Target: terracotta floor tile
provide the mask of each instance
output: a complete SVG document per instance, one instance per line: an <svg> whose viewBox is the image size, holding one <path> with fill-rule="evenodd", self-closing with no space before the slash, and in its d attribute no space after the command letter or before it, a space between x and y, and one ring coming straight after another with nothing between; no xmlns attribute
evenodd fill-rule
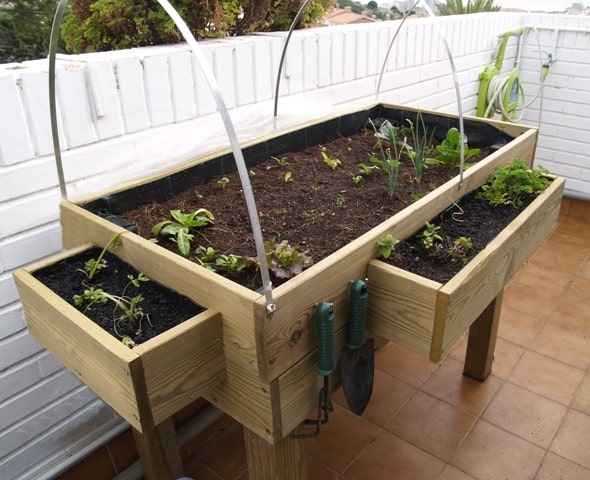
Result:
<svg viewBox="0 0 590 480"><path fill-rule="evenodd" d="M540 354L530 351L526 351L523 356L508 379L509 381L545 397L567 406L570 402L584 375L584 371Z"/></svg>
<svg viewBox="0 0 590 480"><path fill-rule="evenodd" d="M540 469L536 475L535 480L586 480L590 479L590 470L585 468L555 454L549 452L543 462Z"/></svg>
<svg viewBox="0 0 590 480"><path fill-rule="evenodd" d="M573 462L590 469L590 450L588 447L588 441L590 438L590 416L584 414L573 410L569 410L563 423L560 428L554 441L551 447L551 451Z"/></svg>
<svg viewBox="0 0 590 480"><path fill-rule="evenodd" d="M234 422L213 438L195 453L198 460L207 467L218 474L221 479L226 480L233 480L246 470L246 456L245 452L242 426L238 423Z"/></svg>
<svg viewBox="0 0 590 480"><path fill-rule="evenodd" d="M586 224L579 222L578 232L574 232L566 231L565 228L561 228L553 232L547 240L546 245L558 249L566 250L572 252L576 255L585 255L590 253L590 224ZM588 227L582 227L582 225L588 225Z"/></svg>
<svg viewBox="0 0 590 480"><path fill-rule="evenodd" d="M530 345L530 350L537 352L573 366L585 370L590 364L590 336L581 335L579 331L556 324L547 322L541 329L536 337Z"/></svg>
<svg viewBox="0 0 590 480"><path fill-rule="evenodd" d="M346 471L343 477L349 480L404 480L417 479L424 480L435 479L444 466L444 463L423 451L413 446L388 432L383 431L372 441L353 464Z"/></svg>
<svg viewBox="0 0 590 480"><path fill-rule="evenodd" d="M426 357L396 344L391 342L377 353L375 360L375 368L413 386L419 387L430 374L437 368L437 364L432 362Z"/></svg>
<svg viewBox="0 0 590 480"><path fill-rule="evenodd" d="M534 338L543 324L545 315L541 316L532 315L510 307L506 305L502 305L499 325L498 336L517 345L527 347Z"/></svg>
<svg viewBox="0 0 590 480"><path fill-rule="evenodd" d="M310 456L307 456L307 476L309 480L334 480L338 478L338 474L332 470L327 466L321 463L317 460Z"/></svg>
<svg viewBox="0 0 590 480"><path fill-rule="evenodd" d="M583 303L578 301L566 295L565 294L556 305L546 320L549 322L559 324L569 328L578 330L582 334L590 336L590 303Z"/></svg>
<svg viewBox="0 0 590 480"><path fill-rule="evenodd" d="M581 252L572 251L572 248L564 248L553 243L546 242L535 254L533 258L529 261L544 265L547 269L553 269L559 272L565 272L574 273L580 266L583 262L588 252L587 251ZM565 235L565 238L571 238L571 235ZM561 238L561 232L558 232Z"/></svg>
<svg viewBox="0 0 590 480"><path fill-rule="evenodd" d="M576 274L585 278L590 278L590 254L580 266L578 270L577 269Z"/></svg>
<svg viewBox="0 0 590 480"><path fill-rule="evenodd" d="M448 461L477 418L439 399L419 391L402 409L392 420L386 428L390 432L442 460Z"/></svg>
<svg viewBox="0 0 590 480"><path fill-rule="evenodd" d="M503 298L503 307L508 307L523 313L534 316L542 320L546 318L559 300L559 295L555 294L548 294L546 290L516 282L512 282L509 287L505 290Z"/></svg>
<svg viewBox="0 0 590 480"><path fill-rule="evenodd" d="M543 459L545 450L503 430L487 422L480 420L461 445L452 459L450 464L479 480L517 479L521 480L532 479Z"/></svg>
<svg viewBox="0 0 590 480"><path fill-rule="evenodd" d="M463 363L453 358L449 357L443 363L429 378L424 385L421 390L474 415L479 415L491 400L498 390L502 382L499 378L492 374L488 378L484 383L467 377L462 374L463 370Z"/></svg>
<svg viewBox="0 0 590 480"><path fill-rule="evenodd" d="M570 407L587 415L590 415L590 374L586 373L574 396L573 400Z"/></svg>
<svg viewBox="0 0 590 480"><path fill-rule="evenodd" d="M523 354L525 350L521 347L505 340L498 338L496 342L496 346L492 366L492 372L497 378L506 379L513 370Z"/></svg>
<svg viewBox="0 0 590 480"><path fill-rule="evenodd" d="M564 291L570 284L575 271L568 271L564 272L547 267L544 255L540 255L532 258L521 270L518 274L516 281L523 284L544 289L550 285L553 293L558 294Z"/></svg>
<svg viewBox="0 0 590 480"><path fill-rule="evenodd" d="M569 199L568 212L569 218L578 222L579 223L586 223L590 222L590 210L588 207L588 201L581 200L571 198L573 199Z"/></svg>
<svg viewBox="0 0 590 480"><path fill-rule="evenodd" d="M585 303L586 304L590 303L590 278L586 278L575 274L569 287L566 291L566 295L579 302Z"/></svg>
<svg viewBox="0 0 590 480"><path fill-rule="evenodd" d="M196 456L192 456L184 462L184 474L189 478L201 480L220 480L221 478L200 462Z"/></svg>
<svg viewBox="0 0 590 480"><path fill-rule="evenodd" d="M330 415L329 422L322 427L320 434L316 437L305 440L305 444L307 453L336 472L341 473L358 455L362 450L378 433L380 429L369 422L355 415L336 404L333 411Z"/></svg>
<svg viewBox="0 0 590 480"><path fill-rule="evenodd" d="M447 465L443 470L437 479L438 480L477 480L471 476L465 473L450 465Z"/></svg>
<svg viewBox="0 0 590 480"><path fill-rule="evenodd" d="M566 407L508 382L506 382L486 410L482 418L490 423L541 447L548 448L556 433L567 411Z"/></svg>
<svg viewBox="0 0 590 480"><path fill-rule="evenodd" d="M416 388L398 380L378 370L374 371L374 384L371 398L363 415L364 418L378 426L383 427L411 396L416 392ZM348 409L342 387L333 395L333 400Z"/></svg>

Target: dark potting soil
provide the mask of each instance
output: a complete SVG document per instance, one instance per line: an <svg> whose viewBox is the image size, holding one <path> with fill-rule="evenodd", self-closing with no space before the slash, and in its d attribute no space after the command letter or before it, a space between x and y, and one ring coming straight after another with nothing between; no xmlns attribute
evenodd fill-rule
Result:
<svg viewBox="0 0 590 480"><path fill-rule="evenodd" d="M111 301L105 304L94 304L88 308L86 304L79 307L75 307L108 332L117 338L128 335L135 343L139 344L173 327L203 311L204 309L189 299L151 280L140 284L138 288L130 285L125 292L125 296L130 298L140 294L145 298L139 305L145 315L140 323L128 321L121 310ZM74 306L73 295L81 295L88 287L100 288L113 295L121 295L129 280L128 275L137 276L139 272L108 251L105 256L107 267L100 270L92 280L88 280L84 267L85 262L92 258L97 259L101 250L96 248L68 258L34 273L35 277L68 303ZM117 332L113 329L117 323Z"/></svg>
<svg viewBox="0 0 590 480"><path fill-rule="evenodd" d="M250 178L259 216L264 239L278 243L284 240L306 252L316 263L398 212L412 203L415 195L425 194L459 174L459 167L427 165L421 179L417 182L411 158L402 157L394 195L388 196L388 174L379 168L356 185L351 178L359 173L358 163L370 164L369 153L381 154L373 131L367 128L351 136L337 139L323 145L329 157L339 159L342 163L333 170L323 160L319 146L283 154L289 164L281 167L274 158L250 168ZM188 212L203 208L210 210L215 217L214 225L192 231L194 238L189 259L196 261L195 248L200 245L213 247L221 253L255 257L256 251L241 184L237 171L224 176L229 180L223 189L216 177L162 203L153 203L118 214L136 226L141 237L152 238L151 229L157 223L170 218L170 210L177 209ZM261 287L260 273L254 268L240 272L226 272L219 266L219 273L253 290ZM488 227L474 227L472 233L465 233L460 236L471 236L475 246L485 246L494 235ZM176 243L160 237L159 244L176 252ZM468 160L473 164L491 152L483 147L481 154ZM495 216L487 221L501 229L506 225ZM273 287L285 281L274 277L271 272ZM431 267L430 277L440 266ZM287 172L291 172L289 180L285 180ZM472 218L464 224L475 222ZM437 154L433 145L433 157Z"/></svg>

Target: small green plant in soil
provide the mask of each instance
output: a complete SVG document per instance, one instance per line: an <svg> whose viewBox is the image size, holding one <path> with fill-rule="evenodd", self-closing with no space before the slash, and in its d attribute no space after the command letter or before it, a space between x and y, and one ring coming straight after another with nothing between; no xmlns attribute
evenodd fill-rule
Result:
<svg viewBox="0 0 590 480"><path fill-rule="evenodd" d="M380 256L385 259L388 259L395 250L396 245L399 243L399 240L395 238L390 234L378 239L377 244L379 251Z"/></svg>
<svg viewBox="0 0 590 480"><path fill-rule="evenodd" d="M496 170L482 187L476 198L485 200L494 205L510 205L518 209L523 204L522 197L528 195L539 193L547 188L551 182L546 176L548 170L542 167L535 169L530 169L522 159L514 158L511 164Z"/></svg>
<svg viewBox="0 0 590 480"><path fill-rule="evenodd" d="M245 257L240 255L230 254L223 254L216 258L216 265L223 268L230 273L240 272L249 266L252 262Z"/></svg>
<svg viewBox="0 0 590 480"><path fill-rule="evenodd" d="M215 258L220 251L210 246L207 247L200 245L196 248L195 252L197 260L200 264L202 266L210 270L215 271L215 268L213 267Z"/></svg>
<svg viewBox="0 0 590 480"><path fill-rule="evenodd" d="M311 257L307 255L307 252L301 251L295 246L290 245L286 239L278 243L269 241L265 242L265 248L269 267L278 278L286 279L291 278L300 273L306 268L312 265L313 261Z"/></svg>
<svg viewBox="0 0 590 480"><path fill-rule="evenodd" d="M388 184L388 194L390 198L394 195L396 188L399 169L401 161L401 157L404 150L409 152L410 148L405 138L401 142L397 137L400 129L394 126L386 119L377 132L376 128L375 135L378 140L378 144L381 154L381 158L375 154L370 154L370 162L377 165L387 174ZM387 141L390 146L385 148L382 141Z"/></svg>
<svg viewBox="0 0 590 480"><path fill-rule="evenodd" d="M442 245L443 239L439 232L441 229L441 227L433 223L425 222L426 227L421 234L423 247L427 250L431 251L435 254L437 250L439 250Z"/></svg>
<svg viewBox="0 0 590 480"><path fill-rule="evenodd" d="M229 185L230 181L228 177L221 177L217 182L217 183L221 189L225 189Z"/></svg>
<svg viewBox="0 0 590 480"><path fill-rule="evenodd" d="M461 154L461 135L458 129L452 126L448 131L445 139L436 148L440 155L435 158L435 163L451 167L459 166ZM468 146L468 140L466 135L463 135L463 149L464 161L480 153L480 149L476 148L470 149ZM465 167L471 166L471 164L466 164Z"/></svg>
<svg viewBox="0 0 590 480"><path fill-rule="evenodd" d="M449 250L449 253L452 257L461 259L465 264L467 261L467 256L473 247L472 240L468 237L462 236L455 239L453 243Z"/></svg>
<svg viewBox="0 0 590 480"><path fill-rule="evenodd" d="M275 168L281 167L285 167L290 165L288 159L288 157L280 157L271 156L271 159L275 161L277 165L269 165L265 168L268 170Z"/></svg>
<svg viewBox="0 0 590 480"><path fill-rule="evenodd" d="M335 170L340 164L341 166L341 160L337 158L333 158L329 155L326 147L322 146L321 148L320 146L320 152L322 156L324 163L328 165L332 170Z"/></svg>
<svg viewBox="0 0 590 480"><path fill-rule="evenodd" d="M84 266L84 270L89 280L93 279L96 273L102 269L107 267L107 263L104 257L105 253L111 249L121 245L120 234L114 234L102 250L99 255L97 259L92 258L86 261Z"/></svg>
<svg viewBox="0 0 590 480"><path fill-rule="evenodd" d="M429 135L425 126L423 118L420 112L418 111L415 124L409 119L405 120L410 124L410 131L413 143L413 148L408 148L407 151L409 156L412 160L414 167L416 181L420 182L427 164L435 162L434 160L430 155L433 149L432 145L433 139L434 131Z"/></svg>
<svg viewBox="0 0 590 480"><path fill-rule="evenodd" d="M172 220L165 220L156 224L152 228L152 233L156 238L160 235L170 238L176 243L180 254L188 258L190 253L191 243L195 236L189 230L207 226L213 224L214 220L213 214L207 209L201 208L192 212L184 213L180 210L171 210L170 213Z"/></svg>

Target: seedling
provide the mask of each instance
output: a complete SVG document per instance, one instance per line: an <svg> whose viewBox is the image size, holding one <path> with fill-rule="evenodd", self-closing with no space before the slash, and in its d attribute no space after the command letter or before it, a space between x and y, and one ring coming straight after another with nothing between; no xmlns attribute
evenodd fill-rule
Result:
<svg viewBox="0 0 590 480"><path fill-rule="evenodd" d="M411 158L414 166L415 176L416 181L420 182L426 165L433 162L433 158L429 156L432 150L432 142L434 131L429 136L425 126L422 115L419 111L416 116L416 121L415 125L410 119L405 120L409 123L413 144L413 148L409 148L407 149L409 157Z"/></svg>
<svg viewBox="0 0 590 480"><path fill-rule="evenodd" d="M213 262L216 256L220 251L211 247L198 246L195 251L197 257L197 261L201 264L200 265L210 270L215 271L213 266Z"/></svg>
<svg viewBox="0 0 590 480"><path fill-rule="evenodd" d="M442 236L438 232L440 231L441 227L437 225L426 222L426 228L422 232L421 236L423 237L422 241L424 248L428 250L433 249L439 249L440 245L443 241Z"/></svg>
<svg viewBox="0 0 590 480"><path fill-rule="evenodd" d="M179 210L171 210L170 213L173 220L167 220L160 222L152 227L152 234L157 237L159 235L171 238L177 245L180 254L187 258L190 253L191 242L195 236L189 230L207 226L212 224L214 220L213 214L207 209L202 208L189 213L183 213Z"/></svg>
<svg viewBox="0 0 590 480"><path fill-rule="evenodd" d="M228 177L223 177L218 180L217 179L217 184L219 185L221 189L224 189L229 185L230 181Z"/></svg>
<svg viewBox="0 0 590 480"><path fill-rule="evenodd" d="M325 163L333 170L334 170L341 164L341 160L337 158L334 158L330 157L327 151L327 148L322 146L321 148L320 146L320 150L324 163Z"/></svg>
<svg viewBox="0 0 590 480"><path fill-rule="evenodd" d="M216 265L221 267L225 269L229 272L240 272L245 268L251 263L244 257L239 255L231 254L226 255L224 254L219 256L216 260Z"/></svg>
<svg viewBox="0 0 590 480"><path fill-rule="evenodd" d="M84 270L89 280L93 279L93 278L97 272L107 267L107 263L104 257L107 251L111 249L121 245L120 237L120 233L112 236L108 243L105 246L100 253L97 259L90 259L86 261L84 266Z"/></svg>
<svg viewBox="0 0 590 480"><path fill-rule="evenodd" d="M462 236L454 240L453 244L448 253L453 257L462 259L465 263L467 260L467 256L473 247L471 239L467 237Z"/></svg>
<svg viewBox="0 0 590 480"><path fill-rule="evenodd" d="M395 238L390 234L389 234L384 237L380 238L377 242L377 246L378 246L381 257L387 260L395 249L396 246L399 242L399 240Z"/></svg>
<svg viewBox="0 0 590 480"><path fill-rule="evenodd" d="M545 176L549 171L542 167L531 170L522 159L515 158L510 165L498 169L491 175L486 184L482 185L481 190L476 196L477 199L482 199L486 200L493 205L511 205L515 208L519 207L523 204L522 197L526 195L536 194L546 189L551 183L549 179Z"/></svg>
<svg viewBox="0 0 590 480"><path fill-rule="evenodd" d="M351 174L351 177L354 184L357 185L360 183L361 183L364 178L362 175L359 175Z"/></svg>
<svg viewBox="0 0 590 480"><path fill-rule="evenodd" d="M300 273L313 264L313 259L304 252L300 251L296 246L291 246L286 239L278 243L272 242L265 242L265 249L269 266L277 278L281 278L286 279L291 278Z"/></svg>
<svg viewBox="0 0 590 480"><path fill-rule="evenodd" d="M436 148L440 155L435 158L436 163L452 167L459 166L461 153L461 135L458 129L452 126L448 131L445 139ZM470 158L481 153L479 148L468 149L467 136L463 134L463 153L465 161ZM464 167L473 166L469 164Z"/></svg>
<svg viewBox="0 0 590 480"><path fill-rule="evenodd" d="M374 171L379 169L380 168L376 165L368 165L362 162L358 164L359 170L360 175L368 176L374 172Z"/></svg>
<svg viewBox="0 0 590 480"><path fill-rule="evenodd" d="M269 170L273 168L290 166L289 165L288 157L282 157L278 158L278 157L271 156L271 159L275 161L277 165L270 165L265 168Z"/></svg>
<svg viewBox="0 0 590 480"><path fill-rule="evenodd" d="M387 120L385 120L378 131L375 132L375 135L378 139L378 145L381 152L381 158L374 154L370 154L370 162L378 165L386 172L388 180L388 194L391 198L396 190L398 172L400 164L401 156L404 150L408 151L409 147L406 142L405 137L403 141L397 139L399 128L394 126ZM389 141L390 148L384 148L382 140Z"/></svg>
<svg viewBox="0 0 590 480"><path fill-rule="evenodd" d="M292 176L292 172L290 171L286 171L288 172L285 172L283 179L285 183L288 183L293 181Z"/></svg>

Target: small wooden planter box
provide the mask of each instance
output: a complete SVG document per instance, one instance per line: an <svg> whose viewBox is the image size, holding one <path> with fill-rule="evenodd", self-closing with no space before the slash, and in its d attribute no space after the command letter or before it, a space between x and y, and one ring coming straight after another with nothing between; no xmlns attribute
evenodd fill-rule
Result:
<svg viewBox="0 0 590 480"><path fill-rule="evenodd" d="M131 350L35 278L32 273L91 248L86 245L52 257L27 268L16 271L14 276L21 299L29 331L36 339L138 431L151 428L168 418L225 379L225 362L222 344L223 339L220 313L212 309L205 311ZM149 275L153 280L162 283L157 275ZM140 265L132 266L141 271Z"/></svg>
<svg viewBox="0 0 590 480"><path fill-rule="evenodd" d="M481 134L492 143L499 139L505 145L465 172L462 186L457 178L441 186L418 201L273 291L276 310L272 317L267 316L264 296L203 268L134 234L127 233L123 247L118 250L119 256L150 276L159 275L163 284L189 297L204 307L220 312L223 325L223 340L227 378L204 394L205 398L235 418L252 432L271 443L279 441L300 424L317 402L318 379L315 369L315 305L324 299L334 303L338 341L343 338L347 314L349 281L367 277L367 267L377 255L376 240L393 231L399 239L409 235L464 193L480 186L495 169L518 157L531 164L536 144L537 132L534 128L489 120L466 118L466 132L472 145L479 143L468 126L481 126ZM104 209L115 215L127 208L130 199L140 197L147 201L169 198L176 190L183 190L224 172L228 164L233 162L231 150L198 159L188 165L75 203L66 201L60 205L64 247L70 248L89 243L104 245L116 233L124 232L122 228L101 217L97 212ZM406 118L416 115L416 110L379 104L366 109L349 113L268 137L244 146L243 151L248 165L291 151L322 143L341 135L349 135L365 125L368 118L386 116L404 123ZM417 333L382 326L371 298L371 328L398 342L415 346ZM421 110L427 126L429 117L440 122L439 135L458 123L456 116ZM448 344L431 326L432 335L425 343ZM553 227L553 218L547 218L547 225L538 234L539 239ZM523 258L519 256L511 260L515 269ZM430 346L419 345L419 350L429 354Z"/></svg>
<svg viewBox="0 0 590 480"><path fill-rule="evenodd" d="M549 188L539 196L452 279L444 284L419 276L378 260L371 261L368 268L369 289L368 328L377 334L430 357L433 362L438 362L467 330L473 322L504 288L512 276L532 255L541 245L556 226L565 182L564 178L555 178ZM402 239L407 238L407 229L395 226L393 236ZM422 225L443 210L439 210L422 221Z"/></svg>

